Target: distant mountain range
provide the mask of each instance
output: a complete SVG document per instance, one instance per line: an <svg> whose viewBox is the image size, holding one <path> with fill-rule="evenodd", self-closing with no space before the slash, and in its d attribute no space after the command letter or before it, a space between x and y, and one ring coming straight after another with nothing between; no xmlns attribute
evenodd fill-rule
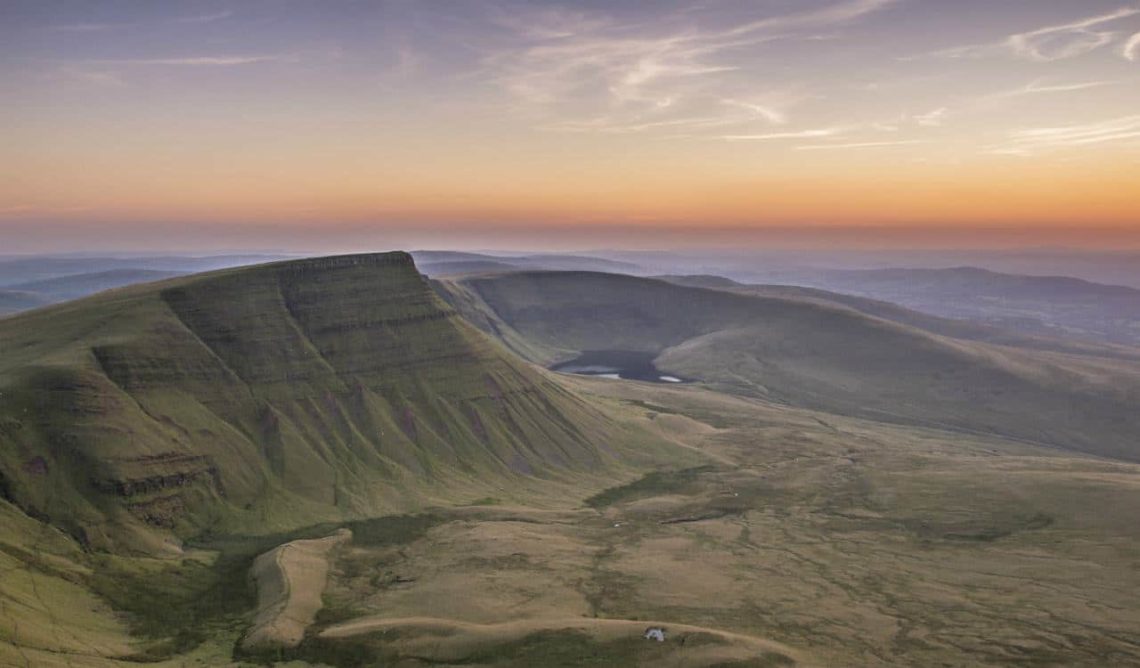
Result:
<svg viewBox="0 0 1140 668"><path fill-rule="evenodd" d="M1003 273L977 267L853 269L781 268L731 256L718 260L697 254L639 253L619 254L619 259L583 254L527 253L484 253L424 250L411 252L420 271L434 279L525 271L587 271L646 276L665 266L675 283L687 276L698 276L705 287L766 286L769 294L779 286L786 295L791 287L822 290L832 294L843 294L899 305L913 311L1028 335L1140 346L1140 289L1121 285L1109 285L1066 276L1043 276ZM158 256L151 257L33 258L0 258L0 316L136 283L159 280L194 272L267 261L278 257L259 255L225 255L202 257Z"/></svg>
<svg viewBox="0 0 1140 668"><path fill-rule="evenodd" d="M574 271L599 271L613 273L642 274L644 269L635 263L584 255L540 254L507 255L442 251L411 251L418 267L425 275L436 277L524 270Z"/></svg>
<svg viewBox="0 0 1140 668"><path fill-rule="evenodd" d="M48 257L0 256L0 316L78 298L109 289L208 270L259 263L283 258L279 256L257 255L219 255L202 257L164 256L93 257Z"/></svg>

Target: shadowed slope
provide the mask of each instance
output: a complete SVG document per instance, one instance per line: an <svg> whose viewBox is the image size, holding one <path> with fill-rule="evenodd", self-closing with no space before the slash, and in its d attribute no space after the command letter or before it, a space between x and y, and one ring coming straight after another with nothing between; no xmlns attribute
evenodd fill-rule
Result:
<svg viewBox="0 0 1140 668"><path fill-rule="evenodd" d="M438 299L404 253L293 261L211 273L122 290L8 319L0 323L0 393L0 477L5 495L30 514L50 519L84 541L105 546L123 542L150 551L160 548L159 540L213 532L281 530L314 522L418 508L427 503L483 496L512 480L533 476L566 482L584 472L603 477L614 475L617 454L640 435L617 428L608 417L560 387L545 374L513 360Z"/></svg>
<svg viewBox="0 0 1140 668"><path fill-rule="evenodd" d="M1105 355L1077 355L958 339L875 317L835 303L685 287L648 279L594 273L521 273L471 278L440 284L440 290L475 322L504 339L514 350L545 363L575 356L580 351L612 349L652 352L660 370L706 381L722 389L842 413L998 434L1113 457L1139 460L1140 417L1133 408L1140 399L1140 363L1120 358L1119 349L1106 349Z"/></svg>

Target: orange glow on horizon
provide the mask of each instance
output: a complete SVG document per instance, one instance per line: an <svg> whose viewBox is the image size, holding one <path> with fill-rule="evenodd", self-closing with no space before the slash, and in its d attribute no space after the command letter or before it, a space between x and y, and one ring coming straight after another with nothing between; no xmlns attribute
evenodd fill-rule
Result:
<svg viewBox="0 0 1140 668"><path fill-rule="evenodd" d="M17 233L47 243L74 230L133 230L132 236L173 225L196 226L208 237L228 226L319 235L333 230L382 231L513 229L535 233L575 226L604 246L606 228L685 230L698 243L703 231L876 230L932 239L998 230L1111 247L1140 234L1140 56L1115 43L1093 48L1079 40L1035 58L1007 49L989 33L1016 34L1111 9L1109 1L1090 0L1090 7L980 8L991 22L967 22L944 4L807 0L783 14L760 7L702 9L682 18L647 7L558 13L520 11L519 25L504 26L472 7L414 6L383 15L408 42L395 52L353 29L364 18L329 10L316 24L281 16L289 31L270 31L254 7L202 24L157 17L137 18L37 15L0 28L18 56L0 66L0 94L14 102L0 109L0 240ZM1114 30L1140 29L1140 14L1115 17ZM54 24L107 26L77 33L50 29ZM210 39L229 46L222 53L200 53ZM447 12L467 13L462 24Z"/></svg>

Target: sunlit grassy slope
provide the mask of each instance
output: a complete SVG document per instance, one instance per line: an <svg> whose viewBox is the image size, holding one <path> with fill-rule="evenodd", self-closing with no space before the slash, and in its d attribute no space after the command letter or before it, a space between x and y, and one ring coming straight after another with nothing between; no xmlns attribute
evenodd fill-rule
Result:
<svg viewBox="0 0 1140 668"><path fill-rule="evenodd" d="M67 531L85 545L116 550L175 551L180 540L206 533L267 533L324 521L412 510L428 504L503 495L578 487L588 475L596 486L623 476L647 436L623 427L555 382L548 374L511 357L436 297L406 254L396 253L293 261L217 272L115 291L0 321L0 488L5 499Z"/></svg>
<svg viewBox="0 0 1140 668"><path fill-rule="evenodd" d="M813 299L686 287L656 280L586 272L534 272L471 277L438 283L440 293L483 329L500 337L513 350L543 364L589 350L632 350L656 353L658 368L731 392L852 415L994 434L1130 460L1140 459L1136 436L1140 429L1140 366L1131 350L1081 345L1067 350L1062 343L1010 339L1000 344L951 336L955 331L942 320L940 333L917 326L922 318L906 322L871 315L842 304Z"/></svg>

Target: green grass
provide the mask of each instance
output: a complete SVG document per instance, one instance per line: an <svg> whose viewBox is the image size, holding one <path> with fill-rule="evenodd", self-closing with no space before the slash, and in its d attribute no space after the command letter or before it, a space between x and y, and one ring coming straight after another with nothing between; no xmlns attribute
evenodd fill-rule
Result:
<svg viewBox="0 0 1140 668"><path fill-rule="evenodd" d="M421 537L431 528L445 522L447 518L439 514L419 514L409 515L389 516L347 523L343 525L353 531L353 544L368 547L379 547L409 543Z"/></svg>

